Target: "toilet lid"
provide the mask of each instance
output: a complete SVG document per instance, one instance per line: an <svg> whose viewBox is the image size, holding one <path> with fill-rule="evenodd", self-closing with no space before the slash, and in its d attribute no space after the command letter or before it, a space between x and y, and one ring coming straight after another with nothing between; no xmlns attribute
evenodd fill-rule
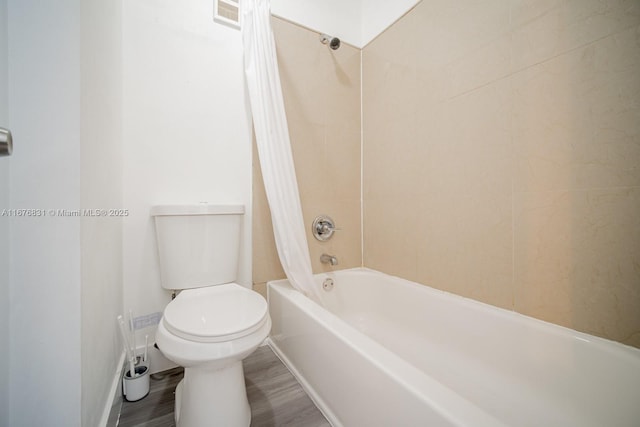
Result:
<svg viewBox="0 0 640 427"><path fill-rule="evenodd" d="M202 342L217 342L230 341L249 334L259 329L268 320L267 304L264 298L257 293L234 283L182 291L165 309L163 317L164 326L172 333L187 340Z"/></svg>

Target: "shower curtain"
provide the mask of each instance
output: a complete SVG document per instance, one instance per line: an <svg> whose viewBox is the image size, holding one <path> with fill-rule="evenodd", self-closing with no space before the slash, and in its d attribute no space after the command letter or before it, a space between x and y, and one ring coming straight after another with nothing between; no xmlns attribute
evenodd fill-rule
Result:
<svg viewBox="0 0 640 427"><path fill-rule="evenodd" d="M320 291L313 278L292 154L276 56L275 43L270 23L270 0L240 0L240 7L242 22L241 28L244 51L244 66L252 113L258 151L266 193L272 217L275 240L280 261L289 281L293 287L319 303L322 301Z"/></svg>

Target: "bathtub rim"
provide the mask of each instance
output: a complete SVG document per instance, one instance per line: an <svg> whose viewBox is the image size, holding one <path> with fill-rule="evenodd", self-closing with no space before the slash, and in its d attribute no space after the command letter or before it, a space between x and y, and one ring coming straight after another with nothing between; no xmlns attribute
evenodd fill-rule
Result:
<svg viewBox="0 0 640 427"><path fill-rule="evenodd" d="M501 307L433 287L429 285L416 282L366 267L356 267L346 269L336 270L314 274L314 279L329 277L336 278L331 275L346 273L369 273L386 277L392 280L400 282L405 286L429 293L440 299L448 299L464 306L490 313L511 320L524 323L530 328L542 330L552 335L566 337L598 348L609 353L617 353L621 356L637 359L640 355L640 349L621 342L579 331L566 326L557 324L512 310ZM280 284L285 283L291 287L287 278L267 282L267 289L269 283ZM319 308L325 310L316 301L311 301Z"/></svg>

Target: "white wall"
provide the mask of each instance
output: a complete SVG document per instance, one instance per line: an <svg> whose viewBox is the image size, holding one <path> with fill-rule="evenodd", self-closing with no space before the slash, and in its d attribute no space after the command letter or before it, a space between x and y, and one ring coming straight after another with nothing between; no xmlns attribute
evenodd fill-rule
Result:
<svg viewBox="0 0 640 427"><path fill-rule="evenodd" d="M338 37L343 41L358 47L362 48L421 0L418 0L323 0L272 0L271 10L273 14L319 32L329 34Z"/></svg>
<svg viewBox="0 0 640 427"><path fill-rule="evenodd" d="M0 427L5 427L9 425L9 323L10 316L9 309L9 296L10 292L9 279L9 255L10 251L9 240L9 218L0 216ZM7 94L8 84L7 78L8 64L8 57L7 4L6 0L0 0L0 127L8 127L8 98ZM10 157L0 158L0 211L9 207L9 173Z"/></svg>
<svg viewBox="0 0 640 427"><path fill-rule="evenodd" d="M82 0L81 9L81 134L80 161L81 183L80 194L82 207L92 209L113 209L122 207L122 90L121 1ZM117 315L122 312L122 219L118 217L83 217L81 221L81 325L82 394L81 409L83 426L99 426L105 409L109 410L110 393L115 374L120 371L119 360L122 350L116 320Z"/></svg>
<svg viewBox="0 0 640 427"><path fill-rule="evenodd" d="M251 127L245 102L240 31L213 22L213 3L209 0L193 0L178 2L171 0L141 0L123 3L123 58L124 206L131 214L125 218L123 240L124 308L133 310L136 316L163 310L170 299L170 292L161 289L154 227L149 213L152 205L201 202L245 204L246 210L239 282L251 287ZM139 331L138 344L147 332L153 341L155 328Z"/></svg>
<svg viewBox="0 0 640 427"><path fill-rule="evenodd" d="M8 0L9 42L9 117L16 145L11 162L11 182L10 203L12 208L75 209L80 208L80 113L79 108L80 86L79 45L80 33L79 0L44 2L33 0ZM80 426L80 272L80 218L47 217L43 218L14 218L11 222L11 253L10 342L10 426L58 425Z"/></svg>

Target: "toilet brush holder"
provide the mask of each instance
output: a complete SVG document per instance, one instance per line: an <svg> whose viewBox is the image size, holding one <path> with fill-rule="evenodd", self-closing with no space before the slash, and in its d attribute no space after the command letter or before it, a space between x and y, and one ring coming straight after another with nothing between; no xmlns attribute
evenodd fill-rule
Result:
<svg viewBox="0 0 640 427"><path fill-rule="evenodd" d="M149 367L146 365L140 364L134 367L135 374L132 378L130 370L127 368L123 376L123 392L124 396L127 401L136 401L145 397L149 392Z"/></svg>

